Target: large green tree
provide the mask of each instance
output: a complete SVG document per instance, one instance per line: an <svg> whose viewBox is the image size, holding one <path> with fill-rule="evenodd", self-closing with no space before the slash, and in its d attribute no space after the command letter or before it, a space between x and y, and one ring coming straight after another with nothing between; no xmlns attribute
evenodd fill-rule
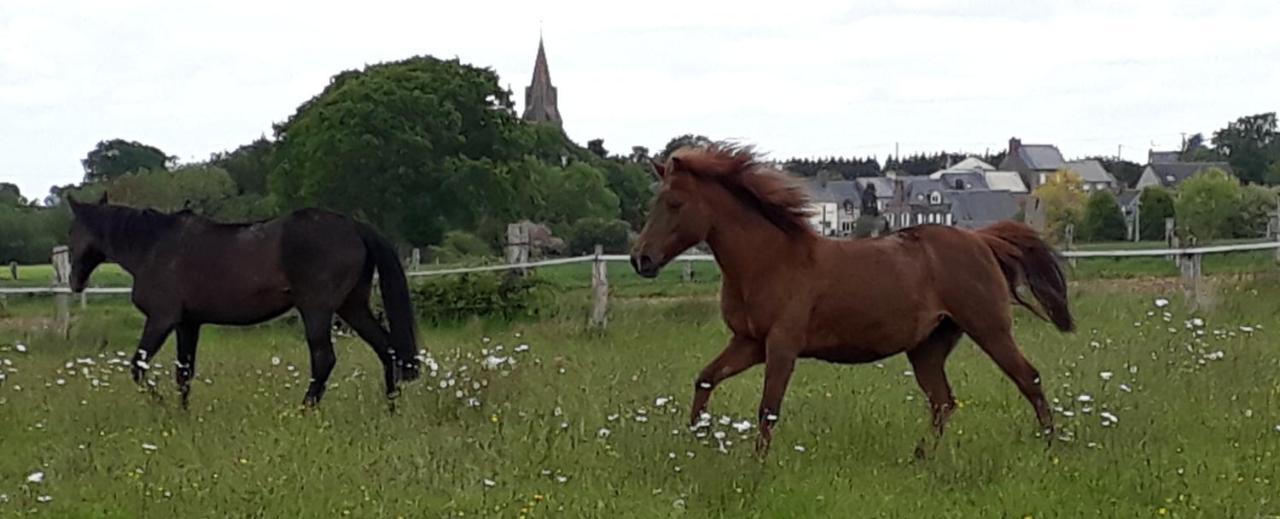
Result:
<svg viewBox="0 0 1280 519"><path fill-rule="evenodd" d="M0 206L19 206L27 204L27 200L22 195L20 190L17 185L10 183L0 183Z"/></svg>
<svg viewBox="0 0 1280 519"><path fill-rule="evenodd" d="M276 147L270 189L285 206L315 205L363 215L383 229L417 244L439 243L447 229L475 223L493 207L488 197L514 197L511 176L530 170L517 164L529 155L542 160L565 159L565 140L556 128L525 124L516 117L509 93L499 86L497 74L490 70L424 56L339 73L321 93L305 103L288 120L276 126Z"/></svg>
<svg viewBox="0 0 1280 519"><path fill-rule="evenodd" d="M1238 194L1237 208L1227 225L1233 237L1240 238L1258 238L1266 236L1268 221L1275 212L1277 204L1277 198L1280 194L1279 190L1256 185L1247 185L1241 187Z"/></svg>
<svg viewBox="0 0 1280 519"><path fill-rule="evenodd" d="M158 148L137 142L120 139L113 139L106 141L100 141L87 155L82 161L85 182L98 182L107 181L135 171L165 169L172 159Z"/></svg>
<svg viewBox="0 0 1280 519"><path fill-rule="evenodd" d="M1165 239L1166 218L1175 217L1174 200L1168 190L1158 186L1152 186L1143 190L1139 198L1138 216L1141 240L1157 240L1161 241Z"/></svg>
<svg viewBox="0 0 1280 519"><path fill-rule="evenodd" d="M70 225L70 211L63 207L44 207L0 205L0 264L6 264L11 261L28 264L35 263L49 263L52 249L66 236Z"/></svg>
<svg viewBox="0 0 1280 519"><path fill-rule="evenodd" d="M714 142L709 138L703 135L689 134L685 134L673 138L665 145L663 149L655 158L659 160L664 160L669 157L672 153L681 148L687 146L695 147L708 145Z"/></svg>
<svg viewBox="0 0 1280 519"><path fill-rule="evenodd" d="M236 185L227 172L220 168L204 165L193 165L179 168L172 172L162 170L144 171L123 176L108 183L107 191L113 203L142 208L150 208L165 212L173 212L188 208L198 213L214 216L221 205L236 195Z"/></svg>
<svg viewBox="0 0 1280 519"><path fill-rule="evenodd" d="M1088 241L1123 241L1126 236L1126 225L1122 211L1114 195L1110 191L1099 190L1090 195L1086 204L1080 234L1082 239Z"/></svg>
<svg viewBox="0 0 1280 519"><path fill-rule="evenodd" d="M585 218L595 218L615 221L619 215L619 199L609 188L604 174L599 170L584 162L570 164L567 168L553 168L547 184L546 219L554 223L568 225Z"/></svg>
<svg viewBox="0 0 1280 519"><path fill-rule="evenodd" d="M1175 205L1179 226L1182 231L1202 243L1230 235L1229 223L1238 210L1240 186L1239 180L1217 168L1210 168L1181 183Z"/></svg>
<svg viewBox="0 0 1280 519"><path fill-rule="evenodd" d="M1275 111L1240 118L1213 134L1213 143L1218 152L1226 156L1236 175L1244 182L1261 183L1267 178L1267 170L1272 163L1280 162L1280 133L1277 129L1277 120Z"/></svg>
<svg viewBox="0 0 1280 519"><path fill-rule="evenodd" d="M637 230L642 227L647 216L648 204L653 195L652 187L655 181L654 177L648 169L650 165L646 163L608 161L603 165L608 187L618 198L621 218L629 224L632 228Z"/></svg>
<svg viewBox="0 0 1280 519"><path fill-rule="evenodd" d="M232 151L215 153L210 158L210 163L226 171L235 183L239 192L262 195L267 193L268 179L272 166L272 154L274 150L274 143L263 136L249 144L243 145Z"/></svg>

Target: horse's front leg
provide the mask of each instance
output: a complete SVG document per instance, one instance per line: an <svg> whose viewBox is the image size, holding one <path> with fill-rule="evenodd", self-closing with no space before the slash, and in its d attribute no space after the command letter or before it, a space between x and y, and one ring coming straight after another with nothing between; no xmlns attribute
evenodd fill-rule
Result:
<svg viewBox="0 0 1280 519"><path fill-rule="evenodd" d="M131 374L134 381L140 385L144 384L143 380L153 361L156 354L176 325L175 320L156 316L148 316L136 351L131 364Z"/></svg>
<svg viewBox="0 0 1280 519"><path fill-rule="evenodd" d="M784 333L771 333L766 343L765 378L763 393L759 409L759 437L757 443L757 451L761 454L766 453L772 440L774 427L780 418L782 402L802 344L800 338Z"/></svg>
<svg viewBox="0 0 1280 519"><path fill-rule="evenodd" d="M722 352L703 369L695 381L694 395L690 415L690 426L696 425L707 404L713 390L720 382L764 361L764 347L759 341L735 335Z"/></svg>
<svg viewBox="0 0 1280 519"><path fill-rule="evenodd" d="M194 374L196 353L200 327L199 323L183 323L177 326L177 356L175 378L181 397L181 407L187 410L190 391L190 382Z"/></svg>

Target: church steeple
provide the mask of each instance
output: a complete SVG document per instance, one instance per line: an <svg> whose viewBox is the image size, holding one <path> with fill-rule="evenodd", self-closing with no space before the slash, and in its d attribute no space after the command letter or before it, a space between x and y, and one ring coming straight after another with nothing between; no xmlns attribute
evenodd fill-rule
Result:
<svg viewBox="0 0 1280 519"><path fill-rule="evenodd" d="M557 103L557 89L552 85L542 37L540 37L535 65L531 83L525 92L525 107L523 115L523 119L527 121L550 123L561 127L562 122Z"/></svg>

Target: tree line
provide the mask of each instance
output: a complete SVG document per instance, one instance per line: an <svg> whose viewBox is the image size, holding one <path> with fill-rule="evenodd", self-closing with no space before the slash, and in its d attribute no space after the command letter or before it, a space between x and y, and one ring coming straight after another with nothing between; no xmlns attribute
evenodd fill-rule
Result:
<svg viewBox="0 0 1280 519"><path fill-rule="evenodd" d="M1140 240L1160 241L1165 239L1167 218L1175 218L1175 231L1181 239L1202 243L1223 239L1254 239L1266 236L1269 221L1275 213L1280 197L1280 188L1242 183L1240 179L1218 168L1209 168L1180 184L1175 191L1156 186L1145 188L1138 196L1136 203L1137 221ZM1086 192L1078 175L1070 171L1058 171L1033 193L1044 206L1047 235L1059 242L1064 241L1067 227L1072 225L1076 230L1075 238L1081 241L1122 241L1130 238L1126 216L1115 195L1107 190Z"/></svg>

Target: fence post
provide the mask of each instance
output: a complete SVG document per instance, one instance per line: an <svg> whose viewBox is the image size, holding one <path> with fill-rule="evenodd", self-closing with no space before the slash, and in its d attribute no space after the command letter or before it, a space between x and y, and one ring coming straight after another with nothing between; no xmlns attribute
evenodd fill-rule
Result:
<svg viewBox="0 0 1280 519"><path fill-rule="evenodd" d="M1188 254L1183 257L1180 265L1180 269L1184 292L1185 297L1193 310L1198 308L1200 303L1202 292L1201 287L1202 283L1201 260L1203 255L1197 254Z"/></svg>
<svg viewBox="0 0 1280 519"><path fill-rule="evenodd" d="M519 264L528 262L530 254L530 226L522 222L512 223L507 225L507 235L506 260L507 264ZM523 269L516 269L517 273L524 274Z"/></svg>
<svg viewBox="0 0 1280 519"><path fill-rule="evenodd" d="M1271 232L1270 237L1275 241L1280 242L1280 198L1277 201L1277 208L1274 214L1269 221L1269 229ZM1280 246L1274 249L1275 254L1274 259L1277 264L1280 264Z"/></svg>
<svg viewBox="0 0 1280 519"><path fill-rule="evenodd" d="M594 260L592 264L592 285L593 301L589 325L593 328L602 329L606 326L607 319L608 286L607 271L607 264L603 259L603 245L596 245Z"/></svg>
<svg viewBox="0 0 1280 519"><path fill-rule="evenodd" d="M9 262L9 269L13 280L17 281L19 273L18 272L18 264L16 260Z"/></svg>
<svg viewBox="0 0 1280 519"><path fill-rule="evenodd" d="M1276 225L1276 230L1274 238L1280 244L1280 209L1278 209L1275 219ZM1275 253L1274 258L1276 263L1280 265L1280 246L1273 250Z"/></svg>
<svg viewBox="0 0 1280 519"><path fill-rule="evenodd" d="M421 264L421 252L419 248L416 247L412 249L410 263L411 270L415 271L419 269Z"/></svg>
<svg viewBox="0 0 1280 519"><path fill-rule="evenodd" d="M1165 240L1168 248L1179 248L1180 244L1175 231L1175 219L1171 217L1165 219ZM1175 262L1175 264L1180 265L1181 263L1179 255L1172 255L1165 258Z"/></svg>
<svg viewBox="0 0 1280 519"><path fill-rule="evenodd" d="M55 288L64 289L69 288L70 274L70 268L69 247L62 245L53 247L51 261L54 273L53 284ZM54 296L55 300L55 323L64 339L69 337L70 323L70 294L62 292L56 292Z"/></svg>
<svg viewBox="0 0 1280 519"><path fill-rule="evenodd" d="M1132 224L1132 241L1136 243L1141 241L1141 211L1140 194L1134 205L1134 214L1131 222Z"/></svg>
<svg viewBox="0 0 1280 519"><path fill-rule="evenodd" d="M1065 240L1066 250L1070 251L1074 249L1074 237L1075 231L1074 224L1067 224L1065 228ZM1072 257L1068 261L1073 268L1077 266L1077 262L1076 258Z"/></svg>
<svg viewBox="0 0 1280 519"><path fill-rule="evenodd" d="M685 260L683 266L682 281L687 283L693 281L694 277L694 266L692 260Z"/></svg>

